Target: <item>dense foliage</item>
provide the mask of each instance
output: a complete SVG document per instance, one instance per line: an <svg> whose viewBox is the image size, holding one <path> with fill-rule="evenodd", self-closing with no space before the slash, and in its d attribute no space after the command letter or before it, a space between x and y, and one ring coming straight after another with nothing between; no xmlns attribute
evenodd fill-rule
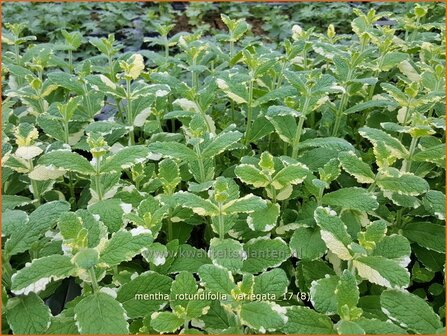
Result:
<svg viewBox="0 0 447 336"><path fill-rule="evenodd" d="M2 84L2 332L19 334L136 333L203 333L368 334L445 333L445 28L443 4L381 4L392 12L375 11L374 5L326 4L298 4L282 6L235 4L193 4L173 11L170 4L74 4L4 4ZM202 22L212 11L220 14L214 22ZM108 20L94 19L98 12ZM140 14L139 28L132 26Z"/></svg>

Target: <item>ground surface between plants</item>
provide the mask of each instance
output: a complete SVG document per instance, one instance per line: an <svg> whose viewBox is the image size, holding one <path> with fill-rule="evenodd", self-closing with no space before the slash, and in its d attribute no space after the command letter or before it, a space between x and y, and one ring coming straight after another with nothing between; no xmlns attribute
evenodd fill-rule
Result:
<svg viewBox="0 0 447 336"><path fill-rule="evenodd" d="M18 334L148 334L171 333L225 334L445 334L445 4L328 4L331 11L313 3L286 6L200 3L177 7L166 4L103 4L93 4L10 4L4 5L2 76L2 332ZM26 25L27 15L40 19ZM67 15L64 22L58 21L56 13ZM320 19L310 10L319 7Z"/></svg>

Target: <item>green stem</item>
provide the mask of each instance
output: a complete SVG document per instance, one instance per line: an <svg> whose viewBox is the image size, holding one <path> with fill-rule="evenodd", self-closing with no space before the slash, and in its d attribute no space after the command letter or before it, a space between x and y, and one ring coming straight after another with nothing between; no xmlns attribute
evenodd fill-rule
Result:
<svg viewBox="0 0 447 336"><path fill-rule="evenodd" d="M293 141L292 148L292 158L295 159L297 158L298 154L298 147L302 133L303 126L305 118L302 114L299 118L298 126L297 127Z"/></svg>
<svg viewBox="0 0 447 336"><path fill-rule="evenodd" d="M91 279L93 292L95 292L95 293L99 291L99 287L98 285L96 276L94 267L93 267L88 270L88 274L89 273Z"/></svg>
<svg viewBox="0 0 447 336"><path fill-rule="evenodd" d="M173 224L171 220L168 220L168 231L167 233L168 241L171 241L172 240L173 232Z"/></svg>
<svg viewBox="0 0 447 336"><path fill-rule="evenodd" d="M194 149L198 157L199 173L200 181L197 182L201 183L205 182L205 171L203 162L202 155L200 148L200 146L198 143L194 145Z"/></svg>
<svg viewBox="0 0 447 336"><path fill-rule="evenodd" d="M165 60L166 64L168 62L169 54L169 42L167 36L164 36L165 43L164 47L165 45Z"/></svg>
<svg viewBox="0 0 447 336"><path fill-rule="evenodd" d="M2 282L5 288L9 289L11 285L11 278L13 274L14 273L8 257L5 252L3 252L2 257Z"/></svg>
<svg viewBox="0 0 447 336"><path fill-rule="evenodd" d="M17 65L21 64L20 63L20 52L19 45L17 44L14 45L15 55L15 60Z"/></svg>
<svg viewBox="0 0 447 336"><path fill-rule="evenodd" d="M41 202L40 201L40 196L41 198L40 192L38 188L37 181L33 179L30 178L31 182L32 194L33 192L34 199L36 203L37 207L40 206ZM29 171L31 172L34 168L33 162L31 158L29 161L28 159Z"/></svg>
<svg viewBox="0 0 447 336"><path fill-rule="evenodd" d="M194 69L192 72L192 86L196 93L198 90L198 75L196 71ZM196 58L194 58L193 61L193 65L195 68L196 64Z"/></svg>
<svg viewBox="0 0 447 336"><path fill-rule="evenodd" d="M336 136L340 127L341 119L343 115L343 111L348 101L348 84L352 77L353 73L352 74L352 69L349 69L347 76L346 83L346 89L344 93L342 95L339 106L336 113L336 118L333 131L331 135Z"/></svg>
<svg viewBox="0 0 447 336"><path fill-rule="evenodd" d="M252 109L253 91L253 78L251 78L249 82L249 95L247 105L247 122L245 136L245 142L247 145L250 138L251 125L253 116L252 113L253 113Z"/></svg>
<svg viewBox="0 0 447 336"><path fill-rule="evenodd" d="M334 124L334 128L332 134L332 136L336 136L340 127L341 121L343 115L343 111L348 99L347 95L347 91L342 94L342 96L339 107L336 112L336 119Z"/></svg>
<svg viewBox="0 0 447 336"><path fill-rule="evenodd" d="M229 42L230 48L230 60L233 57L234 53L234 42L231 38Z"/></svg>
<svg viewBox="0 0 447 336"><path fill-rule="evenodd" d="M405 112L404 118L402 124L404 126L406 126L408 122L409 117L411 116L411 111L410 106L412 102L412 101L411 97L408 102L406 111ZM400 133L398 138L400 142L401 141L402 141L404 133Z"/></svg>
<svg viewBox="0 0 447 336"><path fill-rule="evenodd" d="M276 203L277 193L276 189L271 185L270 186L270 192L272 196L272 203Z"/></svg>
<svg viewBox="0 0 447 336"><path fill-rule="evenodd" d="M127 108L127 119L128 125L131 129L129 132L129 146L134 145L135 143L133 126L132 103L131 94L130 79L126 79L126 84L127 92L126 90Z"/></svg>
<svg viewBox="0 0 447 336"><path fill-rule="evenodd" d="M224 219L222 213L222 205L219 201L219 207L218 224L219 237L222 241L223 240L225 235L224 226Z"/></svg>
<svg viewBox="0 0 447 336"><path fill-rule="evenodd" d="M404 160L402 164L401 171L406 172L410 171L411 167L412 159L412 157L416 148L419 138L417 137L413 137L410 144L409 154L408 158Z"/></svg>
<svg viewBox="0 0 447 336"><path fill-rule="evenodd" d="M73 71L73 59L72 50L69 49L68 51L68 55L69 69L69 70L70 75Z"/></svg>
<svg viewBox="0 0 447 336"><path fill-rule="evenodd" d="M102 190L100 178L101 158L100 157L98 158L96 158L96 173L94 177L95 179L96 188L96 192L98 196L98 200L101 201L103 197L102 192Z"/></svg>
<svg viewBox="0 0 447 336"><path fill-rule="evenodd" d="M287 61L283 61L285 62L283 63L280 71L278 75L275 88L277 89L281 86L283 79L283 74L288 63Z"/></svg>
<svg viewBox="0 0 447 336"><path fill-rule="evenodd" d="M108 56L108 60L110 75L109 73L110 77L110 78L112 82L115 82L116 80L115 76L114 71L113 61L111 56Z"/></svg>
<svg viewBox="0 0 447 336"><path fill-rule="evenodd" d="M83 86L84 94L83 96L85 100L87 109L88 111L89 116L93 116L94 114L93 108L91 102L91 101L86 84L84 82Z"/></svg>

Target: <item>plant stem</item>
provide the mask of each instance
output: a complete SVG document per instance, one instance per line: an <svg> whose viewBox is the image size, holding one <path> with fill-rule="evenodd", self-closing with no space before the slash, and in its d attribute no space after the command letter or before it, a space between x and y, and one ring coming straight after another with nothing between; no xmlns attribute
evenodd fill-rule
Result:
<svg viewBox="0 0 447 336"><path fill-rule="evenodd" d="M229 42L230 48L230 60L233 57L234 53L234 42L231 38Z"/></svg>
<svg viewBox="0 0 447 336"><path fill-rule="evenodd" d="M199 173L200 181L197 182L201 183L205 182L205 171L202 158L202 154L200 149L200 145L198 143L194 145L194 149L198 157Z"/></svg>
<svg viewBox="0 0 447 336"><path fill-rule="evenodd" d="M410 171L411 167L412 159L412 157L416 148L419 138L417 137L413 137L410 144L409 154L408 158L404 160L402 164L401 171L406 172Z"/></svg>
<svg viewBox="0 0 447 336"><path fill-rule="evenodd" d="M9 289L11 285L11 278L13 274L13 270L8 257L5 252L3 252L2 257L2 282L5 288Z"/></svg>
<svg viewBox="0 0 447 336"><path fill-rule="evenodd" d="M303 126L305 118L302 114L299 118L299 120L293 141L292 148L292 158L295 159L297 158L298 154L298 147L302 133Z"/></svg>
<svg viewBox="0 0 447 336"><path fill-rule="evenodd" d="M253 78L251 78L249 82L249 95L247 105L247 120L245 136L245 143L248 144L250 137L249 139L250 133L252 120L253 116L252 115L252 111L253 89Z"/></svg>
<svg viewBox="0 0 447 336"><path fill-rule="evenodd" d="M84 94L83 96L85 100L87 109L88 111L88 115L92 117L94 114L94 113L91 102L90 96L89 96L87 87L85 83L83 85Z"/></svg>
<svg viewBox="0 0 447 336"><path fill-rule="evenodd" d="M346 82L346 88L345 92L343 92L340 102L339 106L336 113L336 118L333 131L331 135L336 136L340 127L341 119L343 115L343 111L348 101L348 84L352 77L352 70L351 68L348 72Z"/></svg>
<svg viewBox="0 0 447 336"><path fill-rule="evenodd" d="M223 240L225 235L224 220L222 213L222 203L219 202L218 206L219 206L218 224L219 237L222 241Z"/></svg>
<svg viewBox="0 0 447 336"><path fill-rule="evenodd" d="M19 45L17 44L14 45L15 56L15 60L17 65L21 64L20 63L20 52Z"/></svg>
<svg viewBox="0 0 447 336"><path fill-rule="evenodd" d="M340 127L341 120L343 115L343 111L348 99L347 94L345 91L342 95L342 96L339 107L336 112L336 119L334 124L334 128L332 134L332 136L336 136Z"/></svg>
<svg viewBox="0 0 447 336"><path fill-rule="evenodd" d="M69 68L69 72L70 74L73 73L73 59L72 50L69 49L68 52L68 56Z"/></svg>
<svg viewBox="0 0 447 336"><path fill-rule="evenodd" d="M130 79L126 79L126 85L127 91L126 89L127 109L127 119L128 125L131 129L129 132L129 146L134 145L135 143L133 126L132 103L131 94Z"/></svg>
<svg viewBox="0 0 447 336"><path fill-rule="evenodd" d="M95 179L96 188L96 192L98 196L98 200L101 201L103 197L102 192L100 177L100 169L101 163L101 159L100 157L96 159L96 173L94 177Z"/></svg>
<svg viewBox="0 0 447 336"><path fill-rule="evenodd" d="M286 67L288 63L289 62L285 61L284 62L281 67L281 69L278 75L275 88L277 89L280 88L281 85L283 80L283 74Z"/></svg>
<svg viewBox="0 0 447 336"><path fill-rule="evenodd" d="M168 35L164 36L164 40L165 44L164 43L165 49L165 60L166 64L168 62L169 54L169 42L167 36Z"/></svg>
<svg viewBox="0 0 447 336"><path fill-rule="evenodd" d="M108 60L110 75L109 73L110 77L110 78L112 82L115 82L116 80L115 76L114 71L113 61L111 56L108 56Z"/></svg>
<svg viewBox="0 0 447 336"><path fill-rule="evenodd" d="M30 178L31 182L31 186L33 195L37 206L39 206L41 205L40 200L40 196L41 196L38 188L37 181L35 180ZM34 168L33 162L31 158L29 161L28 159L29 171L31 172Z"/></svg>
<svg viewBox="0 0 447 336"><path fill-rule="evenodd" d="M275 188L271 185L270 187L270 191L272 195L272 203L276 203L277 202L276 198L277 196L277 192Z"/></svg>
<svg viewBox="0 0 447 336"><path fill-rule="evenodd" d="M96 276L94 267L93 267L88 270L88 274L89 273L91 279L93 292L95 292L95 293L99 291L99 287L98 285Z"/></svg>
<svg viewBox="0 0 447 336"><path fill-rule="evenodd" d="M168 241L171 241L172 240L173 228L172 221L170 220L168 220L168 230L167 235Z"/></svg>

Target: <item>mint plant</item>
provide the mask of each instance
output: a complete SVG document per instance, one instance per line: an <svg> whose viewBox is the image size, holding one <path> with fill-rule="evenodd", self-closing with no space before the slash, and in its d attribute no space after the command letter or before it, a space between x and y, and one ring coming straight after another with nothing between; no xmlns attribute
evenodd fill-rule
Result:
<svg viewBox="0 0 447 336"><path fill-rule="evenodd" d="M439 3L254 5L240 4L86 4L27 4L3 4L5 22L2 32L2 333L21 334L445 334L445 6Z"/></svg>

